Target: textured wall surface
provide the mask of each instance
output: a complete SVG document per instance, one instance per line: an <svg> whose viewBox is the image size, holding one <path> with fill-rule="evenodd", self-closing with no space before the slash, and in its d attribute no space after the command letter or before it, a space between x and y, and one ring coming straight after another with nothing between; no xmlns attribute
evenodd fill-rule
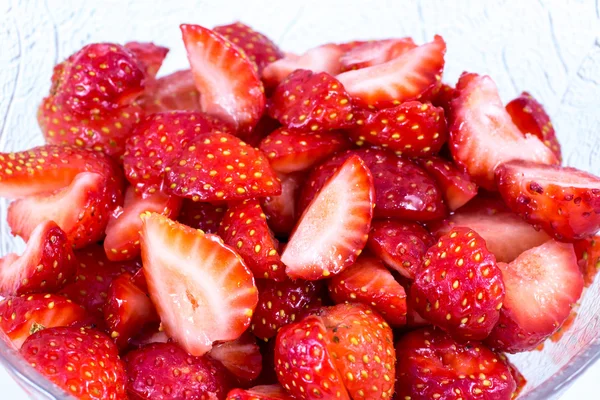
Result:
<svg viewBox="0 0 600 400"><path fill-rule="evenodd" d="M284 50L298 52L322 43L362 38L380 38L409 35L419 42L430 40L436 33L443 35L448 44L447 63L444 81L453 84L463 70L489 74L497 82L504 100L508 101L523 90L528 90L545 105L551 116L562 144L566 163L600 174L600 164L597 160L600 146L600 0L432 1L401 1L307 0L294 2L280 1L142 1L107 0L95 2L71 0L0 0L0 149L4 151L24 149L43 142L35 118L35 110L42 96L47 92L53 65L87 43L97 41L153 41L172 48L162 73L185 67L187 62L178 27L180 22L191 22L208 26L242 20L275 40ZM589 347L599 334L600 289L594 285L584 299L578 319L560 343L547 344L544 351L515 357L530 382L529 389L542 384L564 366L572 356ZM10 234L5 222L6 203L0 203L0 254L23 247ZM555 380L545 385L555 386Z"/></svg>

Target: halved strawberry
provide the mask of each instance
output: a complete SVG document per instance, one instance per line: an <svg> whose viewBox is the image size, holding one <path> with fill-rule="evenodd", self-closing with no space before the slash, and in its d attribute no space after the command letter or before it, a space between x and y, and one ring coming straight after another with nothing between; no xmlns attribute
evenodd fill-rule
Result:
<svg viewBox="0 0 600 400"><path fill-rule="evenodd" d="M223 218L227 209L226 205L222 204L214 204L202 202L195 202L188 199L184 199L177 221L192 228L201 230L207 233L217 233Z"/></svg>
<svg viewBox="0 0 600 400"><path fill-rule="evenodd" d="M261 372L262 366L262 357L259 346L256 343L256 338L248 331L236 340L215 344L209 353L210 357L218 361L234 376L245 386L257 379Z"/></svg>
<svg viewBox="0 0 600 400"><path fill-rule="evenodd" d="M204 233L173 221L157 213L144 217L141 238L141 243L143 266L151 299L156 307L165 331L187 351L193 355L203 355L211 349L213 342L233 340L239 337L248 327L258 300L258 295L252 274L239 255L214 235Z"/></svg>
<svg viewBox="0 0 600 400"><path fill-rule="evenodd" d="M393 59L384 63L352 71L344 72L337 77L356 103L366 107L373 107L379 109L386 108L407 101L425 97L437 89L441 83L441 77L445 63L444 58L446 50L446 44L441 36L436 35L433 41L405 52Z"/></svg>
<svg viewBox="0 0 600 400"><path fill-rule="evenodd" d="M20 256L12 252L0 259L0 296L11 296L31 293L44 292L49 293L57 291L74 278L77 264L71 245L65 233L53 221L46 221L35 228L30 237L25 252Z"/></svg>
<svg viewBox="0 0 600 400"><path fill-rule="evenodd" d="M405 290L394 278L390 272L384 267L383 262L373 256L361 255L354 264L339 274L331 278L328 283L329 295L335 303L359 302L371 306L384 317L389 324L395 327L404 325L406 321L406 314L407 310Z"/></svg>
<svg viewBox="0 0 600 400"><path fill-rule="evenodd" d="M365 164L358 156L352 154L322 186L301 216L281 257L281 261L286 265L286 273L293 279L316 280L326 278L333 274L337 274L353 263L364 247L366 243L373 213L374 200L375 196L372 176Z"/></svg>
<svg viewBox="0 0 600 400"><path fill-rule="evenodd" d="M256 386L247 390L239 389L234 389L228 393L226 400L294 400L291 396L287 394L281 386L277 384L278 385L266 385Z"/></svg>
<svg viewBox="0 0 600 400"><path fill-rule="evenodd" d="M501 163L515 159L529 160L549 164L555 164L557 160L553 153L536 137L532 135L524 136L513 122L503 106L495 84L489 76L482 76L471 73L463 73L456 87L456 93L451 105L452 110L449 121L450 131L450 148L454 160L470 175L474 182L489 190L493 190L497 187L494 178L494 170Z"/></svg>
<svg viewBox="0 0 600 400"><path fill-rule="evenodd" d="M164 331L160 329L160 325L153 326L151 325L144 328L135 336L130 340L129 345L129 349L138 349L147 345L154 343L167 343L171 341L171 340Z"/></svg>
<svg viewBox="0 0 600 400"><path fill-rule="evenodd" d="M194 79L191 69L174 72L155 80L152 89L150 93L147 92L137 101L147 114L153 113L178 110L200 111L200 94L196 88Z"/></svg>
<svg viewBox="0 0 600 400"><path fill-rule="evenodd" d="M202 95L200 99L201 109L208 114L218 117L231 124L237 131L251 131L262 115L265 105L265 97L263 85L257 73L255 64L236 46L219 34L199 25L183 24L180 27L197 88Z"/></svg>
<svg viewBox="0 0 600 400"><path fill-rule="evenodd" d="M512 396L513 399L517 398L523 389L527 384L527 380L514 364L513 365L505 355L501 354L499 356L502 361L507 365L515 381L516 385L516 389Z"/></svg>
<svg viewBox="0 0 600 400"><path fill-rule="evenodd" d="M387 62L396 58L410 50L417 47L412 38L406 36L406 38L377 40L360 44L347 51L340 59L342 71L354 70L369 67Z"/></svg>
<svg viewBox="0 0 600 400"><path fill-rule="evenodd" d="M230 201L281 194L281 186L267 159L260 151L249 146L238 138L228 134L216 131L198 137L187 145L179 154L177 158L165 165L165 189L167 193L198 201Z"/></svg>
<svg viewBox="0 0 600 400"><path fill-rule="evenodd" d="M575 250L578 260L579 265L583 275L585 284L586 287L590 286L593 282L600 269L600 236L596 235L591 238L578 241L574 243Z"/></svg>
<svg viewBox="0 0 600 400"><path fill-rule="evenodd" d="M541 228L559 240L572 241L591 236L600 229L600 178L589 173L568 167L552 166L523 161L512 161L500 165L496 171L496 181L500 192L507 205L529 223L537 228Z"/></svg>
<svg viewBox="0 0 600 400"><path fill-rule="evenodd" d="M506 289L506 294L498 323L485 342L497 350L511 353L532 350L561 327L570 314L574 305L580 298L584 285L582 276L572 244L561 243L551 240L542 245L526 251L509 264L499 263Z"/></svg>
<svg viewBox="0 0 600 400"><path fill-rule="evenodd" d="M24 295L17 297L10 297L0 300L0 328L10 339L17 348L20 348L24 341L32 334L43 329L62 326L68 326L79 322L85 319L86 313L85 309L65 297L53 294L43 294L38 294Z"/></svg>
<svg viewBox="0 0 600 400"><path fill-rule="evenodd" d="M457 93L455 89L449 85L442 83L437 93L432 97L431 101L434 106L443 108L445 112L446 117L448 118L450 114L451 110L451 104L453 100Z"/></svg>
<svg viewBox="0 0 600 400"><path fill-rule="evenodd" d="M335 152L348 149L351 146L347 136L337 131L327 131L316 133L309 133L291 132L284 128L279 128L266 137L261 143L259 147L267 156L271 165L275 171L282 173L289 173L306 170L324 161Z"/></svg>
<svg viewBox="0 0 600 400"><path fill-rule="evenodd" d="M123 46L133 53L135 57L144 69L147 76L154 79L169 51L167 47L160 46L150 42L134 42L136 41L127 43Z"/></svg>
<svg viewBox="0 0 600 400"><path fill-rule="evenodd" d="M287 174L276 174L282 186L282 193L277 196L271 196L267 197L262 200L262 207L267 219L268 226L277 234L281 234L287 236L291 233L297 221L299 214L297 203L297 199L305 179L305 174L301 172L297 173Z"/></svg>
<svg viewBox="0 0 600 400"><path fill-rule="evenodd" d="M477 195L478 187L471 180L468 174L458 169L453 163L438 157L430 157L430 158L419 160L419 164L436 180L444 196L445 203L452 212L464 205Z"/></svg>

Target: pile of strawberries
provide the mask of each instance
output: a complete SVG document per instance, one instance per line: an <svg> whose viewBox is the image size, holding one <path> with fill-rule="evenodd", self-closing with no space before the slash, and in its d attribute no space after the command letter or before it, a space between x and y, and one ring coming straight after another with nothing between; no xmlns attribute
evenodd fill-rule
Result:
<svg viewBox="0 0 600 400"><path fill-rule="evenodd" d="M600 253L594 234L600 227L600 178L561 165L560 145L544 108L526 92L504 107L491 77L464 72L454 88L442 83L446 45L440 36L421 46L409 38L327 44L298 55L284 53L267 37L240 23L208 29L194 24L180 26L191 68L159 78L155 77L169 49L149 43L89 44L55 67L50 91L38 110L38 121L48 144L18 153L0 153L0 196L14 199L7 212L11 232L28 242L24 255L8 254L0 262L0 328L25 359L55 384L79 399L357 399L514 399L527 382L503 354L533 350L558 331L573 312L585 286L593 279Z"/></svg>

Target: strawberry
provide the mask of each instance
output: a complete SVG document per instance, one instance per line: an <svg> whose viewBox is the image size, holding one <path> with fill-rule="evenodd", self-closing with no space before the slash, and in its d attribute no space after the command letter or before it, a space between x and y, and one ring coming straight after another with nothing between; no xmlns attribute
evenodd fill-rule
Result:
<svg viewBox="0 0 600 400"><path fill-rule="evenodd" d="M242 200L250 198L281 194L281 186L268 162L267 158L258 150L251 147L239 139L231 135L215 131L209 134L198 137L182 150L175 160L166 165L165 186L167 193L191 199L195 201L225 201Z"/></svg>
<svg viewBox="0 0 600 400"><path fill-rule="evenodd" d="M14 253L9 254L0 259L0 295L9 296L42 292L55 292L73 279L76 272L76 261L73 251L65 233L53 221L47 221L35 228L31 235L24 253L20 256Z"/></svg>
<svg viewBox="0 0 600 400"><path fill-rule="evenodd" d="M508 358L504 355L500 354L500 358L508 367L515 381L516 385L516 389L513 394L512 399L517 398L523 389L527 384L527 380L517 368L514 364L512 364Z"/></svg>
<svg viewBox="0 0 600 400"><path fill-rule="evenodd" d="M404 289L384 266L382 261L372 256L363 255L358 258L354 264L339 274L331 278L328 283L329 296L336 303L358 302L369 305L383 316L388 323L393 326L403 326L406 322L406 294Z"/></svg>
<svg viewBox="0 0 600 400"><path fill-rule="evenodd" d="M437 93L431 100L432 104L437 107L442 107L447 117L450 115L451 109L451 103L457 93L454 88L446 84L442 83Z"/></svg>
<svg viewBox="0 0 600 400"><path fill-rule="evenodd" d="M190 69L175 72L157 79L154 81L151 93L146 92L139 100L139 104L148 114L153 113L178 110L200 111L200 94L196 88L193 75Z"/></svg>
<svg viewBox="0 0 600 400"><path fill-rule="evenodd" d="M436 242L429 232L420 225L416 223L399 221L390 219L373 221L371 230L367 244L367 248L374 254L380 258L388 267L397 271L403 276L412 280L417 272L422 268L423 258L427 250Z"/></svg>
<svg viewBox="0 0 600 400"><path fill-rule="evenodd" d="M182 24L180 27L197 89L202 95L200 99L201 109L208 114L218 117L231 124L238 131L251 131L262 115L265 105L265 98L264 89L256 70L256 64L246 56L245 52L240 49L218 33L198 25Z"/></svg>
<svg viewBox="0 0 600 400"><path fill-rule="evenodd" d="M574 246L577 256L578 262L584 278L586 288L592 284L600 268L600 236L596 235L589 239L585 239L575 242Z"/></svg>
<svg viewBox="0 0 600 400"><path fill-rule="evenodd" d="M342 67L342 72L350 70L354 70L369 67L387 62L394 59L411 50L417 47L411 37L404 37L406 38L377 40L372 42L362 43L350 49L339 59Z"/></svg>
<svg viewBox="0 0 600 400"><path fill-rule="evenodd" d="M277 120L272 118L268 114L264 113L255 128L250 133L246 134L239 134L238 132L238 137L244 141L248 144L253 147L259 147L262 140L282 126Z"/></svg>
<svg viewBox="0 0 600 400"><path fill-rule="evenodd" d="M586 172L567 167L551 166L525 161L512 161L498 166L496 173L496 181L502 197L511 210L518 214L529 223L533 225L538 229L542 229L559 240L572 241L591 236L600 229L600 178Z"/></svg>
<svg viewBox="0 0 600 400"><path fill-rule="evenodd" d="M218 361L234 376L241 382L239 383L245 385L257 379L261 372L262 366L262 355L254 337L251 333L246 332L239 338L235 340L216 344L209 353L210 357Z"/></svg>
<svg viewBox="0 0 600 400"><path fill-rule="evenodd" d="M48 379L76 398L85 400L98 399L119 399L126 398L126 384L127 378L116 347L106 335L93 329L85 329L70 327L54 327L39 331L33 334L23 343L20 352L24 359Z"/></svg>
<svg viewBox="0 0 600 400"><path fill-rule="evenodd" d="M444 196L445 203L451 211L455 211L464 205L477 195L478 187L474 184L466 173L456 167L453 163L438 157L430 157L430 158L419 160L419 164L435 179Z"/></svg>
<svg viewBox="0 0 600 400"><path fill-rule="evenodd" d="M32 334L43 329L56 327L73 325L85 319L86 310L82 307L61 296L53 294L43 294L22 295L18 297L10 297L0 300L0 330L6 334L17 348L20 348L24 341Z"/></svg>
<svg viewBox="0 0 600 400"><path fill-rule="evenodd" d="M286 78L278 85L269 101L267 110L270 116L276 119L288 129L309 132L323 131L348 127L354 123L353 118L352 105L348 94L341 83L334 77L325 72L315 73L308 70L296 70Z"/></svg>
<svg viewBox="0 0 600 400"><path fill-rule="evenodd" d="M363 120L357 120L357 124L351 131L351 135L359 146L366 144L376 145L391 149L399 155L404 155L408 157L422 157L437 154L447 139L446 121L444 117L444 110L429 103L423 103L416 101L409 101L394 107L384 109L369 115Z"/></svg>
<svg viewBox="0 0 600 400"><path fill-rule="evenodd" d="M280 385L263 385L261 386L256 386L247 390L239 389L234 389L228 393L226 400L293 400Z"/></svg>
<svg viewBox="0 0 600 400"><path fill-rule="evenodd" d="M249 59L255 63L258 69L259 76L267 65L283 57L283 52L278 48L276 44L263 34L254 30L250 27L238 21L234 23L213 28L214 32L220 34L243 51Z"/></svg>
<svg viewBox="0 0 600 400"><path fill-rule="evenodd" d="M177 220L181 223L195 229L199 229L207 233L217 233L221 222L227 209L227 208L224 204L214 205L210 203L196 202L184 198L182 207Z"/></svg>
<svg viewBox="0 0 600 400"><path fill-rule="evenodd" d="M310 280L323 279L340 272L352 264L365 246L373 214L375 193L371 174L361 159L354 154L348 158L322 186L301 216L281 257L281 261L286 265L286 271L289 277Z"/></svg>
<svg viewBox="0 0 600 400"><path fill-rule="evenodd" d="M258 300L258 295L253 276L238 254L215 235L207 234L172 221L158 214L152 214L144 217L141 238L142 259L144 271L151 299L156 307L165 331L188 352L194 355L203 355L211 349L213 342L233 340L239 337L248 327Z"/></svg>
<svg viewBox="0 0 600 400"><path fill-rule="evenodd" d="M136 193L134 186L129 186L126 191L124 203L123 207L117 207L110 217L106 230L106 237L104 241L104 246L108 259L112 261L116 261L133 259L139 256L140 252L139 241L139 233L142 225L140 216L144 213L153 212L159 213L170 218L175 217L178 213L181 206L182 200L176 197L166 195L160 192L149 194L145 197Z"/></svg>
<svg viewBox="0 0 600 400"><path fill-rule="evenodd" d="M282 263L278 251L277 253L278 242L273 236L267 224L266 217L261 208L260 203L256 200L246 200L241 202L231 203L221 223L219 234L225 244L234 248L243 259L255 277L280 281L286 279L285 267Z"/></svg>
<svg viewBox="0 0 600 400"><path fill-rule="evenodd" d="M289 235L296 224L298 216L297 205L297 200L300 190L305 179L304 173L300 173L284 174L276 174L282 186L282 193L277 196L271 196L267 197L262 200L262 208L266 216L269 227L277 234Z"/></svg>
<svg viewBox="0 0 600 400"><path fill-rule="evenodd" d="M315 282L299 280L288 280L276 283L269 281L258 280L257 283L259 290L259 301L252 319L251 328L254 334L260 339L267 340L274 337L281 328L295 321L298 321L312 310L320 306L322 302L320 296L322 289L320 282Z"/></svg>
<svg viewBox="0 0 600 400"><path fill-rule="evenodd" d="M446 45L442 37L436 35L433 41L400 54L395 58L383 63L369 67L342 73L337 77L356 103L364 107L373 107L379 109L385 108L411 100L425 98L439 87L441 83L441 77L445 63L444 58L446 50Z"/></svg>
<svg viewBox="0 0 600 400"><path fill-rule="evenodd" d="M348 149L351 146L347 136L337 131L327 131L316 133L311 133L291 132L284 128L280 128L271 133L261 142L259 147L262 152L266 154L273 169L277 172L286 174L294 172L307 170L313 166L324 161L334 153L339 151Z"/></svg>
<svg viewBox="0 0 600 400"><path fill-rule="evenodd" d="M224 400L231 383L224 367L207 356L200 357L191 355L174 343L154 343L132 351L125 356L124 360L128 378L127 391L131 399L175 400L182 399L198 400L207 399Z"/></svg>
<svg viewBox="0 0 600 400"><path fill-rule="evenodd" d="M489 346L497 350L511 353L532 350L559 329L570 314L574 305L580 298L584 284L572 244L567 244L551 240L542 245L526 251L509 264L499 263L506 289L506 295L498 323L486 341Z"/></svg>
<svg viewBox="0 0 600 400"><path fill-rule="evenodd" d="M474 182L488 190L494 190L496 186L494 179L494 170L500 163L515 159L529 160L548 164L555 164L557 160L553 153L537 137L530 135L524 136L512 121L509 115L503 107L495 84L490 77L469 73L463 73L457 85L455 97L452 101L449 123L450 138L449 143L453 159L461 167L470 175Z"/></svg>
<svg viewBox="0 0 600 400"><path fill-rule="evenodd" d="M461 343L455 341L447 334L439 330L424 328L405 334L396 344L396 351L398 362L396 372L396 395L398 399L424 400L435 399L487 399L510 400L516 389L516 383L507 364L503 361L504 357L493 352L480 343L474 342Z"/></svg>
<svg viewBox="0 0 600 400"><path fill-rule="evenodd" d="M520 96L514 99L506 105L506 110L514 123L523 134L529 134L537 136L546 146L552 150L559 162L562 160L560 143L559 143L553 126L548 115L541 104L528 93L524 91Z"/></svg>
<svg viewBox="0 0 600 400"><path fill-rule="evenodd" d="M135 336L130 340L129 345L129 349L138 349L147 345L154 343L167 343L171 341L165 332L161 330L159 326L150 325L150 326L145 327Z"/></svg>
<svg viewBox="0 0 600 400"><path fill-rule="evenodd" d="M123 46L132 52L145 71L146 75L151 78L154 78L158 72L169 51L167 47L160 46L150 42L128 42Z"/></svg>

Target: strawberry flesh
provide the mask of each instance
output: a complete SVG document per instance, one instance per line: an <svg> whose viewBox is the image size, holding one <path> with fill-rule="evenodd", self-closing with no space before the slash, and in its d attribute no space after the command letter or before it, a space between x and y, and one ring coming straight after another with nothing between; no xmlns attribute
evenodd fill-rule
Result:
<svg viewBox="0 0 600 400"><path fill-rule="evenodd" d="M247 390L239 389L235 389L229 392L226 400L293 400L293 398L287 394L283 388L279 385L263 385L259 386L256 386Z"/></svg>
<svg viewBox="0 0 600 400"><path fill-rule="evenodd" d="M175 72L157 79L154 81L152 91L146 93L139 99L139 103L143 109L148 114L160 112L180 110L195 111L200 111L200 94L196 88L194 78L191 70L188 69Z"/></svg>
<svg viewBox="0 0 600 400"><path fill-rule="evenodd" d="M459 169L451 162L439 157L432 157L418 161L419 163L436 181L443 194L445 202L450 211L455 211L470 201L478 193L478 189L477 185L473 183L468 174Z"/></svg>
<svg viewBox="0 0 600 400"><path fill-rule="evenodd" d="M342 67L342 72L359 69L381 64L394 59L407 52L417 47L411 37L396 39L387 39L358 44L350 49L339 59Z"/></svg>
<svg viewBox="0 0 600 400"><path fill-rule="evenodd" d="M220 362L231 374L237 378L240 384L246 386L253 381L257 379L261 372L262 368L262 357L259 347L256 342L256 338L250 333L246 332L239 338L235 340L216 344L209 353L210 357Z"/></svg>
<svg viewBox="0 0 600 400"><path fill-rule="evenodd" d="M169 51L167 47L160 46L150 42L137 42L128 42L123 46L132 52L145 71L146 75L151 78L154 78L158 72Z"/></svg>
<svg viewBox="0 0 600 400"><path fill-rule="evenodd" d="M277 234L288 236L291 232L296 224L298 218L297 201L300 191L305 179L304 173L283 174L277 174L278 178L281 183L282 189L282 193L277 196L270 196L263 199L262 203L262 207L267 219L269 227Z"/></svg>

